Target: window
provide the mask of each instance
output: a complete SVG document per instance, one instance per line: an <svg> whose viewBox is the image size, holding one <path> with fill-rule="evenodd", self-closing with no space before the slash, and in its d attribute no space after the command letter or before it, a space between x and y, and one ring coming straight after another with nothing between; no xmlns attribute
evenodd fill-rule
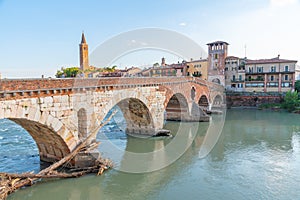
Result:
<svg viewBox="0 0 300 200"><path fill-rule="evenodd" d="M253 67L249 67L249 73L253 73L254 71L253 72Z"/></svg>
<svg viewBox="0 0 300 200"><path fill-rule="evenodd" d="M271 66L270 72L276 72L276 66Z"/></svg>
<svg viewBox="0 0 300 200"><path fill-rule="evenodd" d="M214 57L216 59L218 59L218 54L215 54Z"/></svg>
<svg viewBox="0 0 300 200"><path fill-rule="evenodd" d="M285 81L288 81L289 76L287 75L285 75Z"/></svg>
<svg viewBox="0 0 300 200"><path fill-rule="evenodd" d="M263 71L263 67L257 67L257 73L262 73Z"/></svg>
<svg viewBox="0 0 300 200"><path fill-rule="evenodd" d="M233 75L232 78L233 81L235 81L235 75Z"/></svg>
<svg viewBox="0 0 300 200"><path fill-rule="evenodd" d="M239 80L242 81L242 75L239 75Z"/></svg>
<svg viewBox="0 0 300 200"><path fill-rule="evenodd" d="M289 70L289 66L285 66L285 72L288 72Z"/></svg>
<svg viewBox="0 0 300 200"><path fill-rule="evenodd" d="M274 81L274 76L271 76L270 79L272 81Z"/></svg>

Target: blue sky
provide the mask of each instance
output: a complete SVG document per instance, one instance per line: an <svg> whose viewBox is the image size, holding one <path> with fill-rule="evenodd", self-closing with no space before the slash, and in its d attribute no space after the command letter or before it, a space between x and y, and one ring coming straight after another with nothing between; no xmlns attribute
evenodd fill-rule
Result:
<svg viewBox="0 0 300 200"><path fill-rule="evenodd" d="M245 55L245 43L247 47L247 58L271 58L280 53L283 58L300 60L300 54L299 50L300 42L299 38L300 34L300 5L299 0L229 0L225 1L219 0L158 0L146 1L128 0L92 1L66 0L62 1L52 0L37 1L33 0L0 0L0 24L1 30L0 45L0 72L3 77L40 77L42 73L47 76L54 76L56 70L63 66L78 66L78 45L80 41L81 33L84 30L91 51L108 39L123 32L146 27L154 27L173 30L190 37L206 50L206 43L218 40L224 40L230 43L229 54L242 57ZM151 60L137 60L133 63L124 63L121 65L134 65L151 64L155 61L160 61L161 57L166 55L157 53Z"/></svg>

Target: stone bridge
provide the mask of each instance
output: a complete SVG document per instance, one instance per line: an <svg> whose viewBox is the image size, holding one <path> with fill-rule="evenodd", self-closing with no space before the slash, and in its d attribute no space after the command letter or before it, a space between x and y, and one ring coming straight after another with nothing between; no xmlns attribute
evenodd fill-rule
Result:
<svg viewBox="0 0 300 200"><path fill-rule="evenodd" d="M164 120L189 121L209 121L209 116L205 113L215 106L223 105L225 100L224 95L224 89L222 86L196 78L188 77L171 77L149 78L112 78L90 79L16 79L18 80L4 79L0 80L0 119L8 119L22 126L34 139L38 147L41 161L54 162L70 153L78 144L82 140L90 133L99 131L99 127L107 115L114 107L118 106L122 112L126 122L126 132L130 134L153 136L163 128ZM79 156L72 161L72 165L79 166L86 165L86 161L83 157L87 158L93 156L85 155Z"/></svg>

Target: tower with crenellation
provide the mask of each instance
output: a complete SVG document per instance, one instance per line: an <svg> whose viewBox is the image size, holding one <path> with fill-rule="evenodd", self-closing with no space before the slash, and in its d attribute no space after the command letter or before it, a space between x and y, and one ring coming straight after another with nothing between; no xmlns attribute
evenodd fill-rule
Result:
<svg viewBox="0 0 300 200"><path fill-rule="evenodd" d="M228 52L228 45L230 45L226 42L220 41L215 42L206 44L208 45L208 80L222 85L225 86L225 60L227 56Z"/></svg>

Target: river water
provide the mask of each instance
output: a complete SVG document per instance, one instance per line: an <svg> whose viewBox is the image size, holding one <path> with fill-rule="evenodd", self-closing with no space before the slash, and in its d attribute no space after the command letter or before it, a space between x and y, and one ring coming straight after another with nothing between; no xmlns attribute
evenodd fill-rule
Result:
<svg viewBox="0 0 300 200"><path fill-rule="evenodd" d="M300 199L300 115L283 112L252 110L232 109L227 111L225 124L221 135L217 143L209 155L203 158L199 158L199 152L211 123L188 123L168 122L164 127L171 130L175 137L169 138L142 139L126 136L120 127L112 123L103 128L98 135L98 139L102 142L100 149L105 157L109 157L116 163L116 168L105 172L102 176L89 175L81 178L39 182L39 183L29 188L23 189L11 195L8 199L13 200L29 199L34 200L60 199L64 200L95 199L124 199L222 199ZM40 167L37 147L29 134L20 127L8 120L0 120L0 171L13 172L38 171ZM148 161L142 160L134 164L136 170L146 170L147 165L152 172L138 173L126 173L132 169L122 167L129 156L124 152L147 153L160 150L169 145L173 144L178 135L186 148L175 162L168 163L168 154L164 156L152 156ZM152 168L152 162L166 163L165 167L154 172ZM171 149L175 151L182 151L182 147ZM220 116L212 116L216 119Z"/></svg>

